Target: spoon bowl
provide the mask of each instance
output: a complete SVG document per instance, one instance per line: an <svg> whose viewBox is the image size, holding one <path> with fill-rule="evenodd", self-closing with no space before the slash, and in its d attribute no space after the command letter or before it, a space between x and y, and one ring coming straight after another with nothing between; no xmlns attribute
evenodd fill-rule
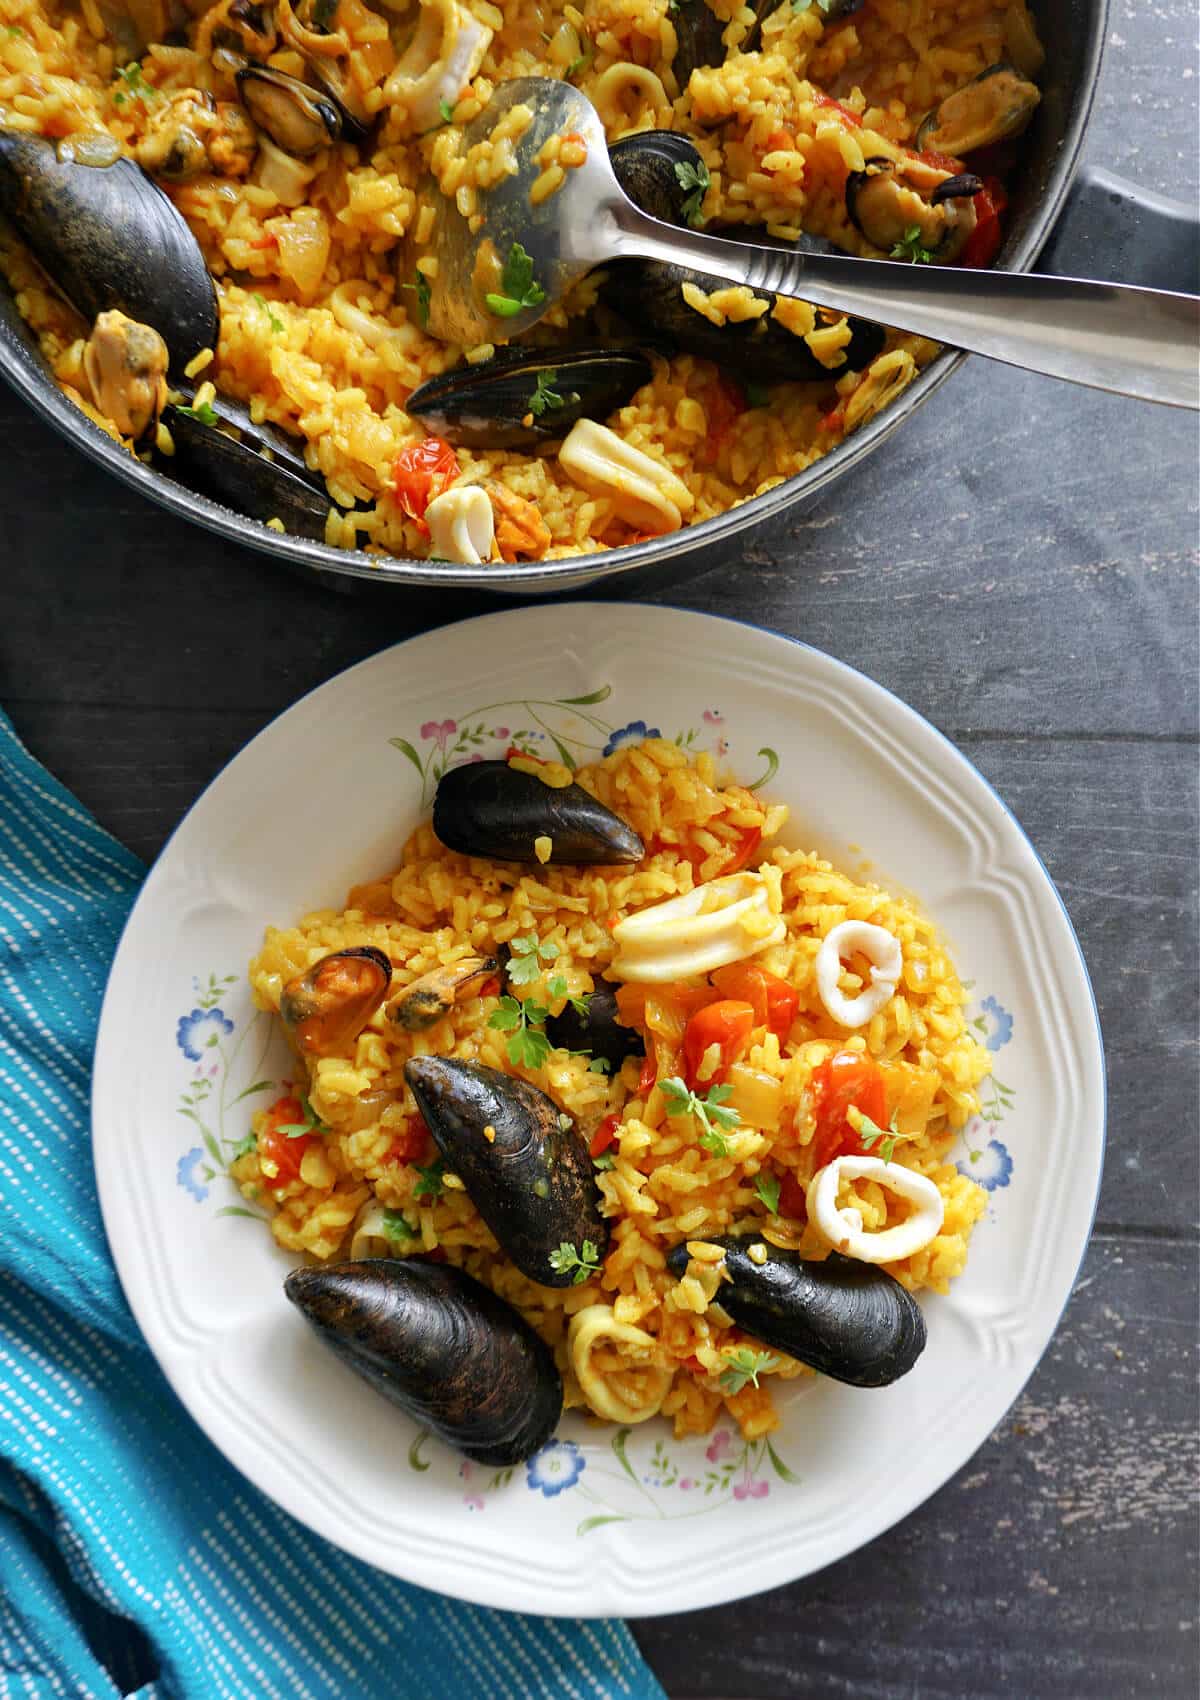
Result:
<svg viewBox="0 0 1200 1700"><path fill-rule="evenodd" d="M623 193L611 166L604 126L588 99L569 83L531 76L501 84L488 105L463 131L464 152L485 161L488 144L511 148L511 168L491 187L472 190L467 211L443 196L428 243L409 246L411 288L419 260L433 260L425 325L435 337L467 347L513 340L528 330L595 265L636 256L682 265L764 294L790 296L1054 377L1177 407L1200 408L1197 355L1200 344L1200 297L1089 280L859 258L761 246L666 224L642 211ZM543 192L541 152L550 138L575 134L586 144L586 159L551 192ZM504 282L505 265L518 243L529 261L519 282ZM521 107L525 126L515 140L495 131Z"/></svg>

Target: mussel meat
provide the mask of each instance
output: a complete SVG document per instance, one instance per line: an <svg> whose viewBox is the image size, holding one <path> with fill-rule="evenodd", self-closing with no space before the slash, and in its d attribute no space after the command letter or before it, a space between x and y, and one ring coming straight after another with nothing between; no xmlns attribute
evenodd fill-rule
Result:
<svg viewBox="0 0 1200 1700"><path fill-rule="evenodd" d="M433 830L443 846L466 855L537 864L535 843L540 837L551 840L553 861L562 864L607 864L640 862L645 853L643 842L633 829L575 782L558 788L504 761L494 760L467 764L447 771L438 782L433 811Z"/></svg>
<svg viewBox="0 0 1200 1700"><path fill-rule="evenodd" d="M846 357L835 370L822 363L803 338L792 333L769 311L759 318L718 325L688 304L682 292L687 283L708 294L728 288L725 280L661 261L629 260L608 266L601 294L606 303L648 336L712 361L747 380L765 384L781 381L830 381L848 371L862 370L884 347L886 329L859 319L848 319L852 335L841 351ZM618 141L609 149L614 171L626 194L653 216L674 224L686 223L685 204L702 161L689 139L672 132L643 132ZM759 233L739 228L726 234L759 238Z"/></svg>
<svg viewBox="0 0 1200 1700"><path fill-rule="evenodd" d="M546 1034L555 1047L591 1053L592 1057L604 1059L615 1073L628 1056L645 1056L645 1043L640 1033L620 1022L615 986L601 977L596 980L595 988L586 1000L586 1012L582 1012L569 1000L559 1015L549 1017L545 1025Z"/></svg>
<svg viewBox="0 0 1200 1700"><path fill-rule="evenodd" d="M500 971L499 957L469 955L448 966L439 966L401 989L386 1007L386 1019L390 1024L407 1032L419 1032L431 1027L446 1016L455 1004L479 993L488 980Z"/></svg>
<svg viewBox="0 0 1200 1700"><path fill-rule="evenodd" d="M832 1253L822 1261L806 1260L767 1244L765 1261L759 1265L748 1254L754 1236L709 1236L707 1242L724 1248L723 1272L730 1278L720 1283L716 1299L736 1324L766 1344L838 1381L863 1388L888 1385L909 1371L927 1344L923 1314L910 1292L881 1268ZM667 1253L667 1266L678 1279L686 1273L689 1257L686 1242Z"/></svg>
<svg viewBox="0 0 1200 1700"><path fill-rule="evenodd" d="M552 1436L562 1410L562 1385L551 1352L517 1312L463 1270L422 1260L384 1258L294 1269L285 1280L285 1293L328 1347L374 1389L474 1462L499 1467L520 1464L541 1448Z"/></svg>
<svg viewBox="0 0 1200 1700"><path fill-rule="evenodd" d="M0 129L0 207L50 279L91 326L100 313L114 309L158 332L167 346L173 371L179 372L203 350L217 347L219 320L215 289L199 246L187 224L170 200L134 162L122 157L105 166L84 165L60 154L52 140Z"/></svg>
<svg viewBox="0 0 1200 1700"><path fill-rule="evenodd" d="M97 409L114 423L123 436L138 441L157 423L166 400L169 357L164 341L152 327L135 322L115 309L98 315L85 348L83 359L84 371Z"/></svg>
<svg viewBox="0 0 1200 1700"><path fill-rule="evenodd" d="M342 129L341 114L332 101L296 78L264 65L248 62L238 70L236 78L241 100L256 124L285 152L297 158L306 158L339 140Z"/></svg>
<svg viewBox="0 0 1200 1700"><path fill-rule="evenodd" d="M915 147L919 150L932 149L951 156L962 156L991 145L1018 137L1028 126L1041 98L1037 85L1021 76L1011 65L1003 62L993 65L947 97L923 119L916 134Z"/></svg>
<svg viewBox="0 0 1200 1700"><path fill-rule="evenodd" d="M948 263L958 254L976 224L972 199L984 188L981 178L968 173L950 175L915 158L900 165L883 155L867 159L863 170L848 173L845 189L847 215L866 241L887 254L914 239L926 253Z"/></svg>
<svg viewBox="0 0 1200 1700"><path fill-rule="evenodd" d="M361 143L368 138L374 115L368 110L347 59L338 49L345 38L329 40L333 33L329 27L336 9L324 0L298 0L294 7L289 4L279 8L278 21L283 38L299 53L325 93L336 106L341 117L343 134L348 140Z"/></svg>
<svg viewBox="0 0 1200 1700"><path fill-rule="evenodd" d="M480 1064L445 1057L420 1056L406 1062L405 1077L434 1141L506 1254L521 1272L545 1287L571 1286L578 1268L558 1268L552 1258L566 1244L582 1257L586 1241L594 1248L597 1262L605 1253L609 1232L587 1144L572 1120L547 1095L525 1081Z"/></svg>
<svg viewBox="0 0 1200 1700"><path fill-rule="evenodd" d="M411 416L420 418L427 429L454 444L474 448L528 448L565 435L581 416L601 420L626 403L653 376L650 360L637 349L590 347L565 350L511 347L476 365L467 364L427 380L411 393L404 407Z"/></svg>
<svg viewBox="0 0 1200 1700"><path fill-rule="evenodd" d="M294 1045L303 1054L315 1057L344 1054L385 1000L393 971L389 959L382 951L369 946L336 951L324 957L285 985L280 1000L280 1017Z"/></svg>

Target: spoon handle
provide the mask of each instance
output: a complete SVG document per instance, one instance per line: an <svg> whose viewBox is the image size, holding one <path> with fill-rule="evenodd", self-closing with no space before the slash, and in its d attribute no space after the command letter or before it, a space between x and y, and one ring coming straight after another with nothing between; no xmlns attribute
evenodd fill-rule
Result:
<svg viewBox="0 0 1200 1700"><path fill-rule="evenodd" d="M756 290L802 298L814 305L852 314L1045 375L1170 406L1200 409L1200 297L1109 283L1048 276L865 259L763 247L673 227L652 218L627 203L617 210L617 251L695 268Z"/></svg>

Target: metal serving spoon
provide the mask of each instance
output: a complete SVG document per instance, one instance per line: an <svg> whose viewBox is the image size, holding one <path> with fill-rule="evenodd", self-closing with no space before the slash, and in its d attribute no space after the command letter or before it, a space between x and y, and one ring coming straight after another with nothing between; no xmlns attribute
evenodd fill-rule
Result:
<svg viewBox="0 0 1200 1700"><path fill-rule="evenodd" d="M518 170L476 197L473 228L451 199L441 201L429 244L410 249L413 260L427 254L438 260L428 302L428 329L443 340L469 345L516 337L534 324L590 269L614 260L639 256L688 266L758 290L793 296L1050 376L1167 405L1200 409L1200 297L1096 281L828 255L751 245L668 225L644 213L621 191L610 164L603 125L589 100L572 85L551 79L525 78L502 83L483 112L463 130L464 150L488 139L502 116L518 103L529 106L535 118L514 146ZM545 298L500 317L486 305L486 293L498 293L497 266L519 242L532 261L532 279ZM587 142L587 162L567 172L562 186L537 204L530 201L530 189L543 168L535 157L550 137L575 132ZM495 254L491 267L479 264L481 255Z"/></svg>

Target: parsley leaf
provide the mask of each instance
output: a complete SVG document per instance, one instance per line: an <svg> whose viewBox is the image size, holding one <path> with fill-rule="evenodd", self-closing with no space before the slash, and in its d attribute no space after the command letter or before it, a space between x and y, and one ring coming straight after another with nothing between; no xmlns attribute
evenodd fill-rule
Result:
<svg viewBox="0 0 1200 1700"><path fill-rule="evenodd" d="M284 324L273 312L270 305L261 293L256 292L253 297L256 303L267 316L272 334L281 334L284 330Z"/></svg>
<svg viewBox="0 0 1200 1700"><path fill-rule="evenodd" d="M507 969L508 979L512 984L523 985L531 983L537 979L543 971L541 962L553 962L559 954L559 946L551 940L540 941L535 932L522 937L517 937L510 941L510 956ZM555 997L565 995L567 987L564 979L561 991L555 992L549 987L550 995Z"/></svg>
<svg viewBox="0 0 1200 1700"><path fill-rule="evenodd" d="M778 1214L781 1186L781 1182L779 1178L760 1173L755 1180L755 1189L758 1197L771 1214Z"/></svg>
<svg viewBox="0 0 1200 1700"><path fill-rule="evenodd" d="M907 260L915 264L927 264L932 262L933 252L922 245L920 226L914 225L905 230L904 236L890 250L890 257L901 260Z"/></svg>
<svg viewBox="0 0 1200 1700"><path fill-rule="evenodd" d="M793 13L802 14L808 12L815 3L820 12L828 16L834 0L791 0L792 9Z"/></svg>
<svg viewBox="0 0 1200 1700"><path fill-rule="evenodd" d="M694 165L688 160L675 163L674 172L679 186L686 191L690 191L680 209L687 223L694 228L702 227L707 222L701 211L702 202L711 181L708 169L704 162Z"/></svg>
<svg viewBox="0 0 1200 1700"><path fill-rule="evenodd" d="M415 1243L420 1237L400 1210L385 1207L383 1214L383 1235L391 1244L402 1245Z"/></svg>
<svg viewBox="0 0 1200 1700"><path fill-rule="evenodd" d="M548 1013L547 1008L530 999L521 1001L511 995L499 998L497 1006L489 1018L488 1027L511 1034L507 1044L507 1053L510 1061L516 1066L537 1068L543 1065L551 1050L550 1041L542 1029Z"/></svg>
<svg viewBox="0 0 1200 1700"><path fill-rule="evenodd" d="M550 1253L549 1260L552 1269L561 1274L573 1271L572 1280L577 1286L599 1272L600 1264L599 1250L593 1241L585 1239L582 1243L582 1255L568 1242L561 1242L557 1250Z"/></svg>
<svg viewBox="0 0 1200 1700"><path fill-rule="evenodd" d="M297 1138L316 1133L325 1134L332 1130L315 1113L307 1096L301 1094L299 1098L305 1120L296 1123L278 1124L277 1131L285 1134L289 1139Z"/></svg>
<svg viewBox="0 0 1200 1700"><path fill-rule="evenodd" d="M176 405L176 411L208 427L215 427L218 423L218 416L210 403L205 402L197 407L182 405Z"/></svg>
<svg viewBox="0 0 1200 1700"><path fill-rule="evenodd" d="M427 1197L433 1199L440 1197L444 1191L443 1179L445 1164L443 1159L438 1158L429 1166L414 1165L419 1178L414 1188L414 1196L418 1198Z"/></svg>
<svg viewBox="0 0 1200 1700"><path fill-rule="evenodd" d="M703 1129L698 1144L720 1158L728 1155L728 1144L723 1135L740 1124L738 1111L723 1106L734 1090L729 1085L713 1085L703 1098L687 1087L682 1079L672 1076L658 1083L667 1103L667 1115L671 1117L690 1114Z"/></svg>
<svg viewBox="0 0 1200 1700"><path fill-rule="evenodd" d="M593 1057L589 1065L589 1071L601 1075L606 1075L611 1072L611 1064L605 1056ZM589 1053L581 1052L576 1054L584 1055Z"/></svg>
<svg viewBox="0 0 1200 1700"><path fill-rule="evenodd" d="M533 260L520 243L513 243L503 268L501 280L502 293L488 293L485 297L487 307L494 315L504 318L514 317L525 308L540 305L545 299L545 291L533 280Z"/></svg>
<svg viewBox="0 0 1200 1700"><path fill-rule="evenodd" d="M597 1156L592 1159L595 1170L606 1171L611 1170L614 1166L615 1160L613 1156L610 1152L606 1152Z"/></svg>
<svg viewBox="0 0 1200 1700"><path fill-rule="evenodd" d="M431 299L431 285L423 273L417 272L415 276L415 282L401 285L401 289L414 292L416 296L416 315L421 328L428 328Z"/></svg>
<svg viewBox="0 0 1200 1700"><path fill-rule="evenodd" d="M578 395L573 393L566 399L552 387L557 381L557 371L551 367L538 371L536 388L529 398L528 405L529 411L536 417L541 417L548 409L553 410L562 408L565 404L565 399L575 402L579 400Z"/></svg>
<svg viewBox="0 0 1200 1700"><path fill-rule="evenodd" d="M148 106L160 98L160 92L145 79L140 61L134 60L117 71L116 75L123 85L122 89L112 97L115 105L122 106L127 100L135 99Z"/></svg>
<svg viewBox="0 0 1200 1700"><path fill-rule="evenodd" d="M852 1105L847 1112L847 1119L856 1133L863 1148L870 1151L877 1141L882 1141L877 1155L887 1164L893 1160L897 1139L905 1137L897 1127L897 1111L893 1113L888 1129L881 1128L869 1117Z"/></svg>
<svg viewBox="0 0 1200 1700"><path fill-rule="evenodd" d="M439 111L442 118L445 123L449 123L453 122L454 104L444 97L439 102Z"/></svg>
<svg viewBox="0 0 1200 1700"><path fill-rule="evenodd" d="M236 1162L251 1152L257 1149L257 1134L249 1133L236 1146L231 1155L230 1162Z"/></svg>
<svg viewBox="0 0 1200 1700"><path fill-rule="evenodd" d="M773 1370L779 1367L781 1360L771 1353L758 1352L748 1347L743 1346L724 1353L729 1367L720 1375L719 1382L723 1390L730 1394L738 1394L749 1382L758 1387L758 1374Z"/></svg>

